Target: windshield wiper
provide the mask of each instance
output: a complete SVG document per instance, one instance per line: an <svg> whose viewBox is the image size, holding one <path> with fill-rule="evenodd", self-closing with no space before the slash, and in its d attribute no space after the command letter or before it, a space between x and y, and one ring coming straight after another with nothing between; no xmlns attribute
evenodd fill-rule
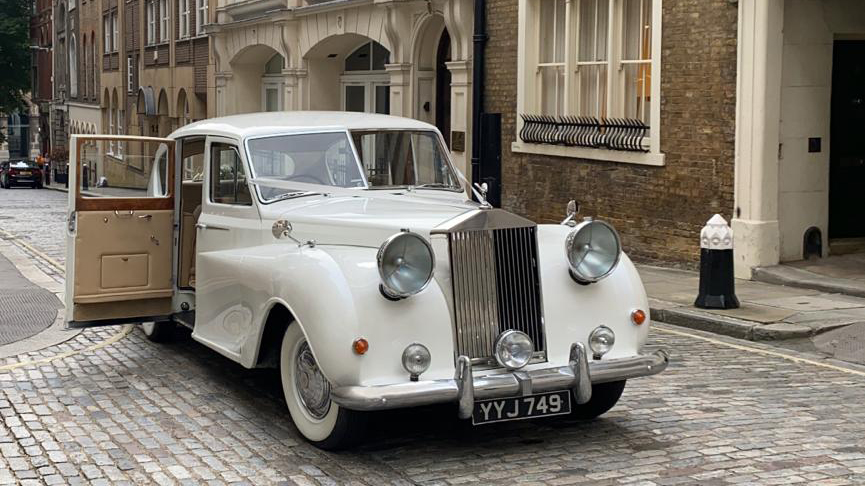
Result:
<svg viewBox="0 0 865 486"><path fill-rule="evenodd" d="M426 183L422 184L413 186L414 189L439 189L456 190L460 190L460 188L450 184L442 183Z"/></svg>
<svg viewBox="0 0 865 486"><path fill-rule="evenodd" d="M290 192L281 194L273 198L267 200L268 203L270 203L288 199L314 195L323 195L323 193L311 191L300 191L296 192Z"/></svg>

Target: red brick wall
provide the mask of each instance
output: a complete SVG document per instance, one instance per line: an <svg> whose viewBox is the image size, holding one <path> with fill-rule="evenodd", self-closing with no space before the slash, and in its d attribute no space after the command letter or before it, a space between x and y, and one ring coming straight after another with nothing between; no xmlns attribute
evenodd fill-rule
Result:
<svg viewBox="0 0 865 486"><path fill-rule="evenodd" d="M699 259L699 231L712 214L719 212L729 220L733 206L737 4L728 0L663 0L661 75L661 150L666 154L666 167L657 167L511 153L510 146L516 138L515 130L517 85L517 26L518 6L516 0L487 0L487 19L489 38L486 51L485 111L502 113L502 151L503 207L542 223L559 222L563 217L567 201L574 198L581 203L582 213L611 222L619 231L626 250L635 260L673 262L691 264Z"/></svg>

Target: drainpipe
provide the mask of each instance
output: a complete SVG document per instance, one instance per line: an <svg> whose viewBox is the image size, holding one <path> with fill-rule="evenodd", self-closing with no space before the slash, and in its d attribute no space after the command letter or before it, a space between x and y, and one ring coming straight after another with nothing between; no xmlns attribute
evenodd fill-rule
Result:
<svg viewBox="0 0 865 486"><path fill-rule="evenodd" d="M484 50L487 39L485 16L485 0L474 0L474 23L472 73L472 136L471 181L480 183L481 179L480 155L481 151L481 117L483 110L484 76Z"/></svg>

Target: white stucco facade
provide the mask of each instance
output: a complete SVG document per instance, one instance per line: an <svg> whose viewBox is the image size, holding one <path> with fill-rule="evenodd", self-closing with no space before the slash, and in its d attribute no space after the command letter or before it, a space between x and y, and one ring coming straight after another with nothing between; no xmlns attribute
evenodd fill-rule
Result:
<svg viewBox="0 0 865 486"><path fill-rule="evenodd" d="M270 110L355 110L381 112L414 118L436 124L446 132L459 132L457 146L452 146L455 163L465 173L470 152L472 2L468 0L435 0L424 2L349 0L314 4L297 1L242 1L220 0L215 24L207 29L212 36L216 66L216 115L221 115ZM380 58L387 54L386 62L367 69L348 68L362 58L366 44ZM450 79L445 91L441 91L441 83L446 74ZM448 140L451 133L443 133Z"/></svg>
<svg viewBox="0 0 865 486"><path fill-rule="evenodd" d="M857 0L740 0L739 8L737 102L734 229L736 254L736 277L750 278L752 268L804 259L803 240L807 231L814 228L820 231L822 256L830 255L830 160L832 145L830 130L833 82L833 48L838 41L865 40L865 10Z"/></svg>

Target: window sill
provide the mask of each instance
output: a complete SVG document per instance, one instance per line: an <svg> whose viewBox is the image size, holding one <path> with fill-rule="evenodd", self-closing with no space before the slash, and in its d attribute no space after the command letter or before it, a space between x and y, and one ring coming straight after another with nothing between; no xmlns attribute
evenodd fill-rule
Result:
<svg viewBox="0 0 865 486"><path fill-rule="evenodd" d="M631 164L653 166L665 166L665 157L663 153L628 152L624 151L555 145L539 144L520 142L512 142L511 147L511 152L585 159L606 161Z"/></svg>

